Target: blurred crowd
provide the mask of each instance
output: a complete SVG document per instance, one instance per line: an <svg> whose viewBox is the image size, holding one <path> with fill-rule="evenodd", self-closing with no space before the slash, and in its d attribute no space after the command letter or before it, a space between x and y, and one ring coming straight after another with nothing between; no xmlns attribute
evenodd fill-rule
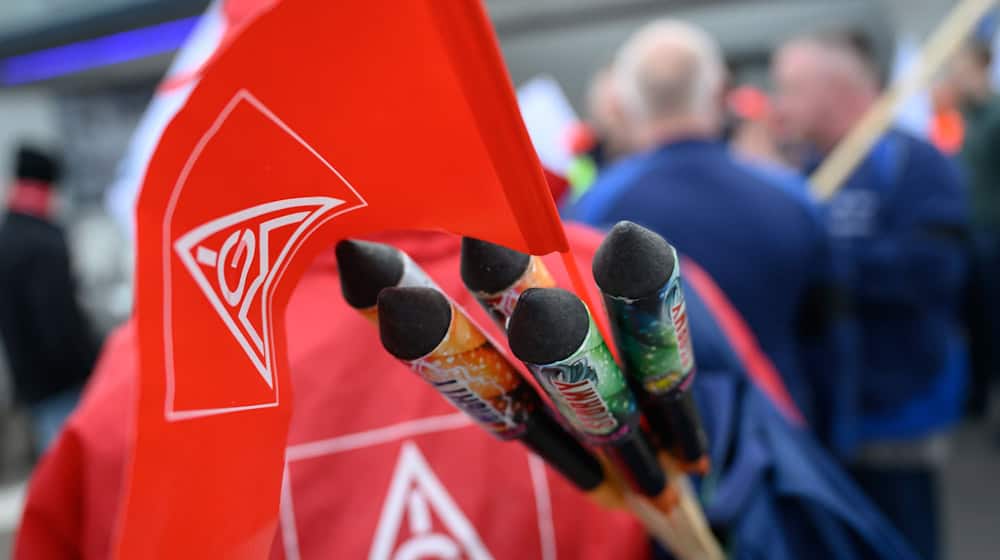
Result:
<svg viewBox="0 0 1000 560"><path fill-rule="evenodd" d="M928 139L893 128L885 131L832 197L820 198L808 180L873 106L886 85L878 64L862 38L841 32L818 33L789 40L771 56L771 92L729 83L716 41L695 27L676 21L656 22L636 33L620 50L612 65L593 77L588 108L593 141L579 154L599 168L594 183L576 189L563 208L564 216L602 227L627 219L655 229L709 271L748 322L817 435L926 559L937 557L940 507L937 471L948 455L948 433L964 414L983 415L995 372L997 302L1000 171L1000 102L990 82L991 54L987 44L973 41L962 47L933 84L934 114Z"/></svg>
<svg viewBox="0 0 1000 560"><path fill-rule="evenodd" d="M1000 296L994 288L1000 276L1000 102L990 83L991 52L987 44L968 41L933 82L933 119L926 139L894 128L884 131L831 197L817 197L809 178L826 163L887 87L884 73L863 39L836 31L801 36L785 42L770 58L770 90L731 82L718 43L702 30L681 21L661 20L640 28L593 78L587 97L586 133L574 141L577 162L595 171L579 175L559 202L563 218L605 229L625 219L657 231L710 275L750 327L761 348L773 364L813 434L925 559L940 557L939 469L949 455L949 434L963 417L984 415L997 369L993 350L1000 339ZM58 157L27 145L19 151L0 232L0 332L17 402L30 414L37 454L46 450L77 403L100 346L78 303L65 237L52 212L59 176Z"/></svg>

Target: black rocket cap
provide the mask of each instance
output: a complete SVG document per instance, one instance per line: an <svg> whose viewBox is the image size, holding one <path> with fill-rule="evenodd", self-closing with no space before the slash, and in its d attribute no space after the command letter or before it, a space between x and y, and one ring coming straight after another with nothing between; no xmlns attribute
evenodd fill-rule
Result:
<svg viewBox="0 0 1000 560"><path fill-rule="evenodd" d="M378 298L378 312L380 336L384 348L395 357L402 360L414 360L425 356L434 350L446 336L450 327L452 308L446 297L436 289L421 287L391 287L383 290Z"/></svg>
<svg viewBox="0 0 1000 560"><path fill-rule="evenodd" d="M502 246L472 238L465 237L462 241L461 256L461 276L463 281L468 289L475 292L482 292L490 294L499 292L511 286L522 276L529 265L531 256Z"/></svg>
<svg viewBox="0 0 1000 560"><path fill-rule="evenodd" d="M600 245L593 260L592 269L596 283L604 293L613 296L636 299L656 293L669 279L674 270L675 262L674 255L668 242L657 234L632 222L622 221L614 226Z"/></svg>
<svg viewBox="0 0 1000 560"><path fill-rule="evenodd" d="M590 324L590 318L586 307L578 297L570 292L559 288L531 288L522 293L512 314L508 326L508 337L512 352L522 361L534 364L548 364L567 358L580 348L587 336Z"/></svg>
<svg viewBox="0 0 1000 560"><path fill-rule="evenodd" d="M343 240L338 243L335 250L340 273L342 293L348 304L357 309L365 309L376 305L380 291L385 288L396 286L401 279L404 271L404 261L402 253L393 247L384 244L354 240Z"/></svg>

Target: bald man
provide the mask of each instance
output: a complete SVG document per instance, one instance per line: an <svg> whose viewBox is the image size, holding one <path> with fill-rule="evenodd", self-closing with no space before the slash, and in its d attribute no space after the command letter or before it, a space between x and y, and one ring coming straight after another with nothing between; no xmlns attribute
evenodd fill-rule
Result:
<svg viewBox="0 0 1000 560"><path fill-rule="evenodd" d="M814 385L810 376L820 371L803 363L802 342L821 336L826 308L822 280L829 264L823 229L807 205L762 171L735 159L720 140L723 117L723 85L726 71L718 46L704 31L680 21L668 20L653 22L633 35L619 52L614 63L614 85L620 100L630 145L641 152L607 169L583 198L565 213L569 217L602 227L627 218L659 232L701 264L713 275L755 332L763 349L777 366L799 407L817 425Z"/></svg>
<svg viewBox="0 0 1000 560"><path fill-rule="evenodd" d="M858 47L853 47L849 38L830 35L798 38L784 45L775 55L772 73L777 90L775 109L775 118L782 140L808 146L823 153L831 151L867 110L879 94L878 70Z"/></svg>
<svg viewBox="0 0 1000 560"><path fill-rule="evenodd" d="M860 334L857 394L856 477L927 559L937 557L936 518L937 501L932 467L942 443L939 436L960 417L966 378L966 355L958 318L966 267L964 245L967 212L964 191L954 167L931 145L898 131L889 131L822 210L836 257L850 269L848 284ZM784 144L804 146L814 155L803 164L806 171L812 171L868 110L879 93L878 74L868 55L850 40L835 35L798 38L781 47L772 61L777 118Z"/></svg>

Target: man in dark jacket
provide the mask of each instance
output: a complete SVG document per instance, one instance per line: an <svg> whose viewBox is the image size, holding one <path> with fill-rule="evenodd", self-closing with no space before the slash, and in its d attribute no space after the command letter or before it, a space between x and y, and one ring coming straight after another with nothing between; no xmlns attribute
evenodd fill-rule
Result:
<svg viewBox="0 0 1000 560"><path fill-rule="evenodd" d="M891 131L883 135L837 193L824 204L823 213L835 256L850 271L847 281L860 335L857 357L861 374L854 380L858 409L850 418L859 425L855 436L854 473L857 479L926 559L937 558L937 497L934 467L941 459L944 433L960 417L967 374L967 355L959 324L959 307L966 274L967 211L965 193L954 166L930 144L901 132ZM848 37L829 36L797 38L780 48L773 62L779 123L785 142L806 145L823 158L842 140L874 103L880 89L877 68L862 47Z"/></svg>
<svg viewBox="0 0 1000 560"><path fill-rule="evenodd" d="M620 220L632 220L657 232L708 270L749 323L768 356L775 363L795 401L812 426L822 429L824 410L822 382L836 377L831 360L818 365L804 349L823 337L830 310L829 259L826 232L802 190L796 193L775 171L753 166L736 158L721 139L723 121L722 92L725 70L720 50L710 36L689 24L669 20L653 22L633 35L621 49L615 62L616 83L636 154L606 169L586 195L564 213L568 218L599 226L608 226Z"/></svg>
<svg viewBox="0 0 1000 560"><path fill-rule="evenodd" d="M59 175L59 164L41 151L23 146L17 155L15 180L10 189L6 215L0 224L0 333L13 376L16 401L30 408L37 450L44 451L57 434L64 420L76 405L82 387L95 362L98 347L75 297L76 288L71 274L69 256L62 229L52 220L52 203L55 183Z"/></svg>

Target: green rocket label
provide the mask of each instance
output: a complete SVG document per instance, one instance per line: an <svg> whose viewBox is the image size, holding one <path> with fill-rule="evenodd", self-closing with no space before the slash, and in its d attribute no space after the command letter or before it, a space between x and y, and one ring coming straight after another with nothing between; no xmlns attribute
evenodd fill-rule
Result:
<svg viewBox="0 0 1000 560"><path fill-rule="evenodd" d="M622 353L628 374L636 379L649 394L660 395L684 389L691 380L695 365L685 302L677 264L665 286L652 296L634 300L613 297L605 294L604 298L611 320L615 338Z"/></svg>
<svg viewBox="0 0 1000 560"><path fill-rule="evenodd" d="M627 434L638 419L635 399L628 386L625 378L615 362L602 337L591 319L590 329L584 342L579 350L564 361L531 368L541 384L570 424L594 443L609 443Z"/></svg>

